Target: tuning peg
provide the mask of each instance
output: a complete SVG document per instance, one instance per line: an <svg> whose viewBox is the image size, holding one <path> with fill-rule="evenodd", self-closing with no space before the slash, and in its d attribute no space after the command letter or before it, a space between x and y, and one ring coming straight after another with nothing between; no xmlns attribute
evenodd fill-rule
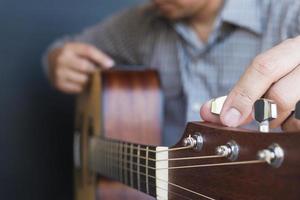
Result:
<svg viewBox="0 0 300 200"><path fill-rule="evenodd" d="M254 115L255 119L259 124L259 131L262 132L269 132L269 122L274 119L277 118L277 106L272 100L264 99L258 99L254 104Z"/></svg>
<svg viewBox="0 0 300 200"><path fill-rule="evenodd" d="M212 100L211 107L211 113L218 115L220 115L224 104L227 98L227 96L221 96L223 97L219 97Z"/></svg>
<svg viewBox="0 0 300 200"><path fill-rule="evenodd" d="M297 105L296 103L295 114L295 118L299 120L300 120L300 101L298 101Z"/></svg>

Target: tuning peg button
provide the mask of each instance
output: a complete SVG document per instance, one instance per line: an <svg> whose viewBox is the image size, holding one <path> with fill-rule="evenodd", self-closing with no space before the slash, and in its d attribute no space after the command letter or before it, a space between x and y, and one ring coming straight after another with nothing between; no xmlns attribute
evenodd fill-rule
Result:
<svg viewBox="0 0 300 200"><path fill-rule="evenodd" d="M274 101L266 99L258 99L254 104L254 116L255 120L259 123L259 131L262 132L269 132L269 122L274 119L277 118L277 106L274 102Z"/></svg>
<svg viewBox="0 0 300 200"><path fill-rule="evenodd" d="M299 120L300 120L300 101L298 101L297 105L296 103L295 114L295 118Z"/></svg>
<svg viewBox="0 0 300 200"><path fill-rule="evenodd" d="M224 104L227 98L227 96L221 96L223 97L219 97L212 100L211 107L211 113L218 115L220 115Z"/></svg>

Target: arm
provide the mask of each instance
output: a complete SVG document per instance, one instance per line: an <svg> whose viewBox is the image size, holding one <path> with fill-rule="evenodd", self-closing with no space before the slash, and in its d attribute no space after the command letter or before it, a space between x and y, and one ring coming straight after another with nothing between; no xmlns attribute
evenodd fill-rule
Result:
<svg viewBox="0 0 300 200"><path fill-rule="evenodd" d="M208 102L201 108L201 114L204 120L212 122L219 123L232 127L236 127L248 122L252 119L252 108L255 101L263 96L266 98L274 100L277 103L279 116L276 120L272 121L271 127L275 128L280 126L284 129L289 130L300 130L299 121L295 120L291 114L294 109L297 102L300 98L300 45L300 36L287 40L256 57L229 94L221 113L220 118L210 113L210 102Z"/></svg>
<svg viewBox="0 0 300 200"><path fill-rule="evenodd" d="M135 8L123 12L110 18L95 26L87 29L83 32L73 37L66 37L54 43L49 49L47 53L44 57L44 66L51 82L57 89L67 93L79 93L84 87L88 80L89 74L93 72L96 68L98 66L105 68L110 68L117 62L128 64L138 64L138 52L137 54L140 33L131 30L138 30L140 21L136 21L139 9Z"/></svg>
<svg viewBox="0 0 300 200"><path fill-rule="evenodd" d="M300 17L300 2L297 0L291 0L287 1L281 1L283 10L280 11L285 17L281 26L285 29L283 36L283 42L267 51L257 56L252 62L240 79L233 88L229 94L221 113L220 118L210 113L211 101L207 102L201 109L201 115L204 120L229 126L234 127L249 123L252 119L252 108L255 101L263 96L276 102L278 106L278 118L271 122L271 127L276 128L281 126L284 130L300 130L300 125L299 120L295 120L294 116L291 115L297 102L300 98ZM291 38L285 40L285 38Z"/></svg>

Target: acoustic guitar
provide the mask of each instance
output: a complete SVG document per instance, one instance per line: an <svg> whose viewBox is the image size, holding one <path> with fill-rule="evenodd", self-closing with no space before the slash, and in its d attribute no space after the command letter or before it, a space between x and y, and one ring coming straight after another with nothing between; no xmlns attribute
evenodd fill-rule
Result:
<svg viewBox="0 0 300 200"><path fill-rule="evenodd" d="M228 128L203 122L192 122L188 123L180 141L172 147L160 146L161 138L163 114L163 97L157 72L150 70L133 71L123 70L108 70L93 74L92 80L84 93L79 96L77 101L76 124L74 138L74 158L75 200L118 199L134 199L189 200L193 199L214 200L281 200L286 199L293 200L300 199L300 133L294 132L276 133L270 132L264 133L235 128Z"/></svg>

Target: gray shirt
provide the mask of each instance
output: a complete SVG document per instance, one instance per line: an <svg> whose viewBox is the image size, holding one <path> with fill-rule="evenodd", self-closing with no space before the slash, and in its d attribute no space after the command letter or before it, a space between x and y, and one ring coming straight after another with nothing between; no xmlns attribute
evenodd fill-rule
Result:
<svg viewBox="0 0 300 200"><path fill-rule="evenodd" d="M118 64L141 65L156 69L160 74L165 97L165 116L163 142L167 145L173 144L179 140L187 121L200 120L199 110L202 104L211 98L227 94L234 85L255 56L288 38L300 35L300 0L225 0L224 5L216 20L214 29L207 43L202 42L193 29L183 22L171 22L162 17L154 10L139 6L123 11L92 27L77 35L59 40L52 45L50 49L63 45L66 41L79 41L92 44L112 57Z"/></svg>

